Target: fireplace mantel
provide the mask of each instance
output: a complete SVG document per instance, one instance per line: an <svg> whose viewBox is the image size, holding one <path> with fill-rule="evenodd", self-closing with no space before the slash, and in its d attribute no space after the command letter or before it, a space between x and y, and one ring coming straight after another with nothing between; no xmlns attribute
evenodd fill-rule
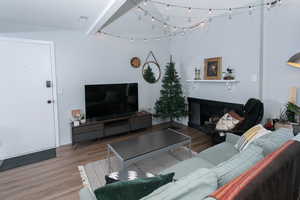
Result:
<svg viewBox="0 0 300 200"><path fill-rule="evenodd" d="M238 83L241 81L235 80L186 80L187 82L198 83L226 83L224 84L233 83Z"/></svg>

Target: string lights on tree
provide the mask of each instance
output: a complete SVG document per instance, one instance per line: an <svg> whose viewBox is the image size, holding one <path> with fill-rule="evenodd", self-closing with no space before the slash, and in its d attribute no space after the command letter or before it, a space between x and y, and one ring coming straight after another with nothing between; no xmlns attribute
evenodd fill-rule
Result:
<svg viewBox="0 0 300 200"><path fill-rule="evenodd" d="M155 16L145 8L141 6L133 0L131 1L135 4L138 11L144 13L144 17L150 17L152 23L156 23L160 25L164 30L164 34L159 36L147 37L141 37L123 36L115 34L102 31L97 32L96 34L99 38L99 35L104 35L121 39L128 40L131 42L138 41L142 41L146 42L149 40L157 40L174 37L178 35L185 35L187 30L191 30L199 28L203 28L206 24L212 22L212 18L224 15L224 13L218 15L214 15L215 11L223 11L228 13L228 18L232 20L233 11L246 11L251 16L255 8L260 7L266 7L268 11L274 6L282 4L282 0L276 0L269 2L253 5L255 4L245 6L225 8L212 8L196 7L181 5L167 3L155 0L144 0L142 4L146 7L150 3L165 6L166 10L169 10L170 8L185 9L187 10L188 14L194 13L198 10L199 11L207 11L208 17L200 21L196 22L192 25L183 26L173 25L169 23L171 17L168 15L165 17L159 18ZM174 31L173 34L167 34L167 28L168 28ZM187 20L190 25L192 21L192 17L188 16ZM140 12L138 15L138 20L143 20ZM156 26L152 24L151 26L153 30Z"/></svg>

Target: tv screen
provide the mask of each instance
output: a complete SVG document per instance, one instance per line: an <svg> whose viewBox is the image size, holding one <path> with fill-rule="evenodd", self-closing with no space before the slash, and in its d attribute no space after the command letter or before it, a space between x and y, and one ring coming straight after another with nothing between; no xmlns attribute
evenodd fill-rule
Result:
<svg viewBox="0 0 300 200"><path fill-rule="evenodd" d="M87 119L103 119L117 117L131 114L138 111L138 83L130 83L128 84L115 84L93 85L85 85L85 94L86 116Z"/></svg>

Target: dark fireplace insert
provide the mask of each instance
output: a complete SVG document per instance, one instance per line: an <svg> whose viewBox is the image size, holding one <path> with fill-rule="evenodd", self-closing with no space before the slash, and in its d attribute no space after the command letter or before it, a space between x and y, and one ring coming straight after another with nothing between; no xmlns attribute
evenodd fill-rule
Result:
<svg viewBox="0 0 300 200"><path fill-rule="evenodd" d="M194 98L188 98L189 114L189 118L188 125L210 135L214 133L214 128L217 122L222 116L230 111L234 110L237 113L242 115L244 107L244 105L242 104L230 103L211 100L202 99Z"/></svg>

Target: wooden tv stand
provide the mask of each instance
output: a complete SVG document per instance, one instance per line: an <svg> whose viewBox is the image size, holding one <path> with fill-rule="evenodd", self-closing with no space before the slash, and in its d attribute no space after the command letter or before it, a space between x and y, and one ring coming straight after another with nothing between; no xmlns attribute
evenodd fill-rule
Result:
<svg viewBox="0 0 300 200"><path fill-rule="evenodd" d="M75 127L76 126L71 125L72 131L72 145L73 145L79 142L90 140L98 139L111 136L138 130L141 129L148 128L152 126L152 114L147 112L137 112L136 114L128 116L98 121L88 121L85 123Z"/></svg>

